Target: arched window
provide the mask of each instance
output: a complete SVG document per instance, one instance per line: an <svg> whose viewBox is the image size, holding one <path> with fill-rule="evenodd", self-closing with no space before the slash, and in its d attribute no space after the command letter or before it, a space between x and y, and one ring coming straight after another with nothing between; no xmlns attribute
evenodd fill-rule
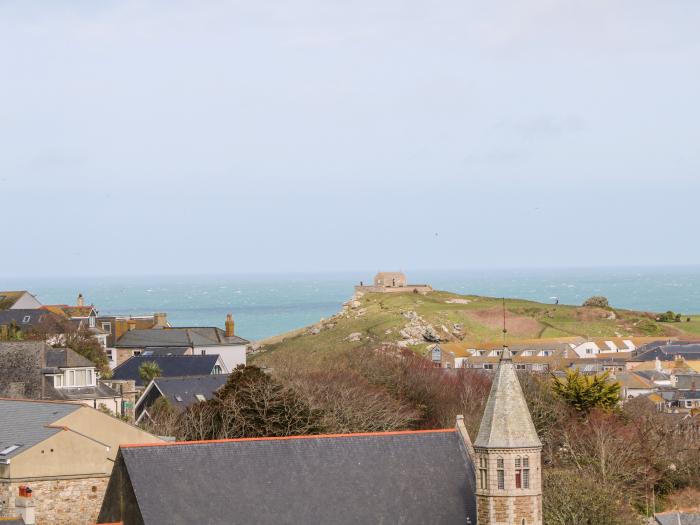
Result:
<svg viewBox="0 0 700 525"><path fill-rule="evenodd" d="M522 461L520 457L515 457L515 485L516 489L522 489Z"/></svg>
<svg viewBox="0 0 700 525"><path fill-rule="evenodd" d="M497 485L499 490L505 489L505 481L504 462L504 458L497 458Z"/></svg>

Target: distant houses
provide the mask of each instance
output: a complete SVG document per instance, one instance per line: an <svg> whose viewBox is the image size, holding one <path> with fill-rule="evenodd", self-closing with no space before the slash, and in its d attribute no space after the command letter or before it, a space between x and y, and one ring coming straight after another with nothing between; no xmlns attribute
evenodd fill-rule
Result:
<svg viewBox="0 0 700 525"><path fill-rule="evenodd" d="M36 298L36 297L27 291L0 291L0 310L31 309L37 309L42 307L42 305Z"/></svg>
<svg viewBox="0 0 700 525"><path fill-rule="evenodd" d="M160 443L160 439L144 431L100 411L78 404L56 402L0 399L0 495L0 523L4 523L3 517L17 516L23 518L22 523L34 523L33 516L38 524L73 525L77 523L93 523L95 522L120 443ZM30 486L31 491L27 493L25 486Z"/></svg>
<svg viewBox="0 0 700 525"><path fill-rule="evenodd" d="M54 348L41 341L18 341L16 342L0 342L0 397L15 398L24 398L38 400L58 400L105 409L117 415L122 413L122 396L120 392L111 388L99 379L95 364L71 349L63 348Z"/></svg>
<svg viewBox="0 0 700 525"><path fill-rule="evenodd" d="M140 374L141 366L147 363L154 363L158 368L160 377L182 377L208 375L225 374L229 371L218 354L200 355L179 355L145 354L132 357L114 369L111 380L133 381L138 389L145 389L149 382L144 380Z"/></svg>
<svg viewBox="0 0 700 525"><path fill-rule="evenodd" d="M229 374L210 374L206 375L181 377L157 377L149 383L136 403L134 410L135 421L139 424L142 420L152 418L149 409L160 399L165 399L170 406L179 410L183 410L195 403L211 400L216 392L225 385L229 378Z"/></svg>
<svg viewBox="0 0 700 525"><path fill-rule="evenodd" d="M216 327L170 327L147 329L132 329L123 334L115 343L116 357L116 364L120 365L130 357L146 354L178 353L184 355L210 355L215 354L220 356L226 370L232 370L238 366L246 363L246 353L249 341L235 335L233 317L229 314L226 320L226 331Z"/></svg>

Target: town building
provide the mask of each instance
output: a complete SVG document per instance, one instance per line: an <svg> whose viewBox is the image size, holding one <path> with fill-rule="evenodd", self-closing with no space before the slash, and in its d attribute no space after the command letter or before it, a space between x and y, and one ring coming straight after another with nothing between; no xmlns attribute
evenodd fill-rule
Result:
<svg viewBox="0 0 700 525"><path fill-rule="evenodd" d="M229 313L226 319L225 330L215 327L168 327L149 329L132 329L123 334L115 343L116 354L115 358L117 367L131 357L147 353L181 353L187 355L208 355L215 354L220 356L226 370L234 370L237 366L246 364L247 347L251 342L235 335L233 317Z"/></svg>
<svg viewBox="0 0 700 525"><path fill-rule="evenodd" d="M97 311L93 305L85 305L83 295L79 294L76 301L76 305L57 304L51 305L44 305L42 308L60 316L62 316L69 320L76 330L87 330L100 344L106 350L108 333L97 326Z"/></svg>
<svg viewBox="0 0 700 525"><path fill-rule="evenodd" d="M138 424L143 418L150 419L149 410L158 399L165 398L172 407L182 410L193 404L212 399L216 391L226 384L229 374L210 374L208 375L181 377L160 377L153 379L145 389L135 405L135 420Z"/></svg>
<svg viewBox="0 0 700 525"><path fill-rule="evenodd" d="M359 286L355 286L355 291L361 293L400 293L404 292L426 293L433 290L431 286L427 284L409 284L404 274L400 272L380 272L374 276L373 285L365 285L362 281Z"/></svg>
<svg viewBox="0 0 700 525"><path fill-rule="evenodd" d="M238 439L146 445L137 444L121 446L97 523L121 522L127 525L147 525L163 523L203 523L221 525L234 522L263 524L294 523L322 523L332 525L364 523L402 523L408 525L430 523L455 523L487 525L542 525L541 445L530 416L509 351L503 349L476 442L473 446L460 415L454 429L298 437ZM230 504L232 494L236 495L235 505ZM206 485L206 490L191 489Z"/></svg>
<svg viewBox="0 0 700 525"><path fill-rule="evenodd" d="M100 380L94 363L69 348L54 348L41 341L19 341L17 342L0 342L0 397L13 397L41 400L59 400L107 410L117 415L122 413L122 396L120 392L111 388Z"/></svg>
<svg viewBox="0 0 700 525"><path fill-rule="evenodd" d="M97 326L107 333L107 346L108 350L113 349L116 342L128 331L137 329L141 330L145 329L164 328L170 327L166 313L155 313L148 315L98 315L96 320Z"/></svg>
<svg viewBox="0 0 700 525"><path fill-rule="evenodd" d="M65 318L43 309L16 309L0 310L0 341L5 340L12 340L41 338L46 339L50 343L55 343L61 340L67 329Z"/></svg>
<svg viewBox="0 0 700 525"><path fill-rule="evenodd" d="M79 523L93 523L97 516L120 443L158 443L160 439L103 412L81 405L56 402L0 399L0 512L0 516L20 515L23 510L22 501L19 497L19 486L28 486L31 490L37 524L72 525Z"/></svg>
<svg viewBox="0 0 700 525"><path fill-rule="evenodd" d="M159 377L163 378L172 377L186 377L219 374L226 374L230 372L226 367L220 356L216 354L200 355L153 355L144 354L132 357L114 369L111 380L127 381L133 381L137 389L144 390L149 383L140 377L140 367L145 363L155 363L159 370Z"/></svg>
<svg viewBox="0 0 700 525"><path fill-rule="evenodd" d="M42 305L36 298L36 297L27 291L0 291L0 310L25 309L37 309L42 307Z"/></svg>

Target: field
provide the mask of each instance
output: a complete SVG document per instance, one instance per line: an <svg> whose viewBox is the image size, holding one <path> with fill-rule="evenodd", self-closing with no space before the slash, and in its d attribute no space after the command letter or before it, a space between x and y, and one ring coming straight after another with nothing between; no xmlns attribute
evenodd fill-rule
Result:
<svg viewBox="0 0 700 525"><path fill-rule="evenodd" d="M490 341L502 338L503 316L502 299L476 296L466 296L440 291L435 291L424 295L411 293L384 294L374 293L355 298L347 303L341 312L308 328L261 342L259 352L252 356L252 362L272 366L280 358L321 360L352 348L380 346L385 343L399 344L420 352L430 344L421 336L427 330L435 335L435 341ZM691 322L673 323L658 323L653 313L623 310L547 304L515 299L505 299L507 335L509 340L573 336L588 338L631 336L679 336L700 334L700 316L691 317Z"/></svg>

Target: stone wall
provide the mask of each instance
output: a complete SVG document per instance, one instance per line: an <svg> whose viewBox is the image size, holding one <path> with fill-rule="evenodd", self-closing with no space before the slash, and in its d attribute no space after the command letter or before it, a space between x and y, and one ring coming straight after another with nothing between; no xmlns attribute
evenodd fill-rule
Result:
<svg viewBox="0 0 700 525"><path fill-rule="evenodd" d="M6 509L10 510L14 508L14 501L20 485L27 485L32 489L34 502L36 506L36 525L86 525L95 523L104 497L109 477L104 476L93 478L40 480L30 481L0 481L0 501L6 502Z"/></svg>

